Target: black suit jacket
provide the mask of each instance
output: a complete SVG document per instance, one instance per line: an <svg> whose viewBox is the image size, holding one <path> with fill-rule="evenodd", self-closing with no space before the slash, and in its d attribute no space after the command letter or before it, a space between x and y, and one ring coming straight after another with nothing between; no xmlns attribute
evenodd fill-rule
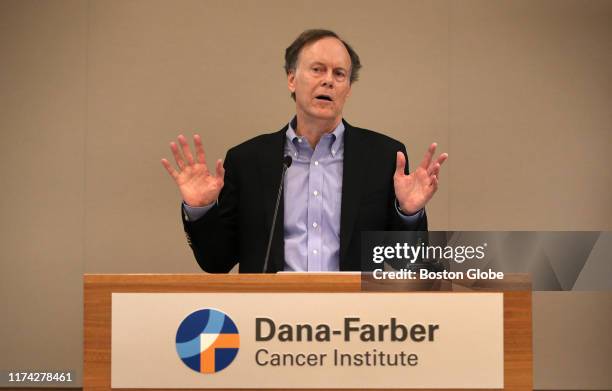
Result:
<svg viewBox="0 0 612 391"><path fill-rule="evenodd" d="M225 173L225 183L217 203L206 215L194 222L188 221L186 214L182 213L185 232L196 259L202 269L208 272L227 273L238 261L240 273L262 273L263 266L273 214L281 177L287 126L274 133L260 135L229 150L224 163ZM427 219L425 214L415 225L406 226L396 211L393 178L396 165L396 151L407 152L403 144L387 136L368 130L354 127L345 122L340 235L340 271L357 271L361 270L360 247L361 231L402 230L427 231ZM281 202L270 254L268 272L275 272L284 270L283 199Z"/></svg>

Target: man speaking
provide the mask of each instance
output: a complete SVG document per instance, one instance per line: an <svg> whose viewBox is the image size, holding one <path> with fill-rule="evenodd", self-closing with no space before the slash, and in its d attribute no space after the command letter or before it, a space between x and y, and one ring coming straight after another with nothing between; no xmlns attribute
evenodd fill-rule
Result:
<svg viewBox="0 0 612 391"><path fill-rule="evenodd" d="M258 136L229 150L223 163L218 159L214 175L208 170L200 136L194 135L195 157L183 135L170 145L178 170L163 158L162 163L177 185L183 198L182 213L184 226L190 245L201 268L208 272L226 273L238 262L240 273L253 273L287 271L360 271L360 239L362 231L389 230L427 230L427 219L424 207L437 190L439 169L449 155L443 154L433 160L436 144L431 144L421 163L414 172L408 174L406 150L403 144L384 135L350 125L342 116L343 108L361 67L359 57L350 45L328 30L306 30L285 51L285 66L288 87L296 105L296 113L292 120L279 131Z"/></svg>

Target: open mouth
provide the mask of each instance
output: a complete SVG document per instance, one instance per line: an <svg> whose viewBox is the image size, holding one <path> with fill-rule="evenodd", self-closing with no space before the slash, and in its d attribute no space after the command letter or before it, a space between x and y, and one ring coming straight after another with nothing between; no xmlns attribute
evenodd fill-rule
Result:
<svg viewBox="0 0 612 391"><path fill-rule="evenodd" d="M315 97L317 98L315 99L322 100L323 100L331 102L333 101L331 97L327 95L319 95Z"/></svg>

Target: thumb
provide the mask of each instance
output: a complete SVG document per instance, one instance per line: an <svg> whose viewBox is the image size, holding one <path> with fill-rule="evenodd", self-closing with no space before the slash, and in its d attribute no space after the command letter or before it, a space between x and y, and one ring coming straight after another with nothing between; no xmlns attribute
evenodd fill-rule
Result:
<svg viewBox="0 0 612 391"><path fill-rule="evenodd" d="M223 164L221 159L218 159L216 163L216 174L217 178L223 179L224 177L225 170L224 169Z"/></svg>
<svg viewBox="0 0 612 391"><path fill-rule="evenodd" d="M396 169L395 174L398 175L403 175L405 174L405 170L406 160L404 155L402 151L397 151L396 158Z"/></svg>

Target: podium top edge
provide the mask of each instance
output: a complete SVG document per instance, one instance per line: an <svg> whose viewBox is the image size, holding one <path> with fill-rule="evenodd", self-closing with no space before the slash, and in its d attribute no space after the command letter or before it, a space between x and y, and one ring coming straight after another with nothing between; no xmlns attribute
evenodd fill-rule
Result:
<svg viewBox="0 0 612 391"><path fill-rule="evenodd" d="M255 291L332 292L350 292L400 290L419 291L448 290L444 287L431 287L432 283L427 281L394 280L380 281L374 280L369 273L352 272L346 273L332 273L290 273L268 274L211 274L203 273L181 274L84 274L83 280L85 288L103 287L115 289L126 292L150 290L157 291L158 289L178 292L193 291ZM494 281L480 281L476 283L468 281L445 281L441 282L450 286L450 290L483 291L503 291L510 290L531 291L531 277L528 273L505 274L504 280Z"/></svg>

